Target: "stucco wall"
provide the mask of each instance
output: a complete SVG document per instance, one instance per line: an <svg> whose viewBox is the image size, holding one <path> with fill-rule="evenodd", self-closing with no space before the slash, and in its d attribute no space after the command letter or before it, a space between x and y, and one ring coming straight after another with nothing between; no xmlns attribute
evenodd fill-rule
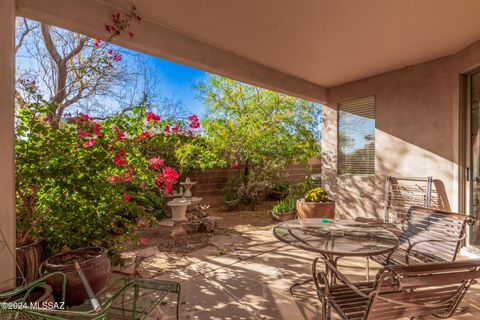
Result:
<svg viewBox="0 0 480 320"><path fill-rule="evenodd" d="M329 101L323 113L323 137L322 142L323 160L323 178L327 189L337 201L337 216L348 217L365 216L383 218L383 198L385 175L399 176L419 177L434 176L435 186L443 209L455 211L459 210L459 140L460 88L459 75L480 64L480 43L476 43L457 54L329 89ZM375 176L337 176L337 107L339 102L369 95L376 95L376 130L375 135L376 151Z"/></svg>

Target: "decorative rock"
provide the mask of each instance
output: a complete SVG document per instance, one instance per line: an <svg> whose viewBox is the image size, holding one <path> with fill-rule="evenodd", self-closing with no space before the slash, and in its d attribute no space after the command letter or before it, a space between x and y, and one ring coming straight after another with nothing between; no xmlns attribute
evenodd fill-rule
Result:
<svg viewBox="0 0 480 320"><path fill-rule="evenodd" d="M207 216L209 217L205 217L200 220L205 229L205 231L210 232L214 231L216 223L216 222L215 218L211 217Z"/></svg>
<svg viewBox="0 0 480 320"><path fill-rule="evenodd" d="M149 247L142 249L136 251L137 256L141 258L145 258L153 255L159 252L158 248L155 246L149 246Z"/></svg>

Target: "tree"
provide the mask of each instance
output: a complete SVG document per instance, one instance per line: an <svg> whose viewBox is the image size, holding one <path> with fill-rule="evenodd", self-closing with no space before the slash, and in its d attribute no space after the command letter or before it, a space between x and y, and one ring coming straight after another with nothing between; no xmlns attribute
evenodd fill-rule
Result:
<svg viewBox="0 0 480 320"><path fill-rule="evenodd" d="M145 103L162 115L178 114L182 108L178 102L168 100L161 94L159 76L152 73L147 66L147 62L142 55L136 54L102 41L84 36L77 33L22 18L17 18L17 42L16 46L17 66L17 87L16 96L20 106L27 104L28 88L33 82L41 91L44 100L48 101L49 108L48 119L50 123L57 127L65 113L74 114L80 112L88 113L102 118L119 111L129 111L140 102ZM120 30L129 37L127 28L130 21L140 18L132 11L125 16L113 15L111 27L115 26L115 32L109 30L111 38L120 35Z"/></svg>
<svg viewBox="0 0 480 320"><path fill-rule="evenodd" d="M274 179L274 174L281 175L286 166L294 162L306 163L310 158L319 155L320 147L319 117L321 110L319 105L300 99L256 87L218 76L211 76L208 81L197 86L199 94L207 107L207 112L202 124L204 131L204 140L197 151L202 153L197 159L208 159L211 165L225 165L236 161L242 164L245 179L249 180L254 175L258 177L265 173L264 180Z"/></svg>

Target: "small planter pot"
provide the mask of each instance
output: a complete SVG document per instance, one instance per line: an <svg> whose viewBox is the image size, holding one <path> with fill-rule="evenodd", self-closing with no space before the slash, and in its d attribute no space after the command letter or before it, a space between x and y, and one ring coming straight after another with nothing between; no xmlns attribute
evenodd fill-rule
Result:
<svg viewBox="0 0 480 320"><path fill-rule="evenodd" d="M55 272L64 272L67 278L66 305L71 306L82 304L88 297L87 293L75 267L73 262L78 261L82 270L86 277L94 293L97 293L105 288L109 277L111 268L109 260L107 256L107 250L103 248L92 247L90 248L82 248L59 254L51 257L44 262L41 269L46 273ZM58 302L61 295L61 281L60 277L53 277L46 280L52 287Z"/></svg>
<svg viewBox="0 0 480 320"><path fill-rule="evenodd" d="M270 213L274 219L278 220L276 221L281 221L281 222L289 220L292 220L296 218L296 212L294 211L286 213L280 213L282 214L275 213L272 211L270 211Z"/></svg>
<svg viewBox="0 0 480 320"><path fill-rule="evenodd" d="M16 248L16 261L27 283L31 282L39 278L40 274L38 269L44 260L44 251L43 244L38 241L22 246ZM22 280L18 278L17 285L20 285Z"/></svg>
<svg viewBox="0 0 480 320"><path fill-rule="evenodd" d="M268 194L268 198L271 200L276 200L276 201L285 199L287 195L287 193L285 192L274 190L270 190Z"/></svg>
<svg viewBox="0 0 480 320"><path fill-rule="evenodd" d="M238 199L234 199L236 200L226 201L225 202L227 209L228 212L233 212L238 211L239 206L240 202L240 200Z"/></svg>
<svg viewBox="0 0 480 320"><path fill-rule="evenodd" d="M328 218L333 219L335 216L335 202L308 202L303 199L298 199L296 205L297 213L299 219L308 218Z"/></svg>

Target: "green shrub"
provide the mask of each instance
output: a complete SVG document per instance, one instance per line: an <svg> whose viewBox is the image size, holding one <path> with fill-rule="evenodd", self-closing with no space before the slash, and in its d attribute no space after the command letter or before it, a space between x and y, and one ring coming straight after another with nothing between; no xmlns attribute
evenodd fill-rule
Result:
<svg viewBox="0 0 480 320"><path fill-rule="evenodd" d="M286 199L278 201L276 205L273 207L272 211L277 214L283 214L293 212L296 210L296 201L297 199L293 197L287 197Z"/></svg>

